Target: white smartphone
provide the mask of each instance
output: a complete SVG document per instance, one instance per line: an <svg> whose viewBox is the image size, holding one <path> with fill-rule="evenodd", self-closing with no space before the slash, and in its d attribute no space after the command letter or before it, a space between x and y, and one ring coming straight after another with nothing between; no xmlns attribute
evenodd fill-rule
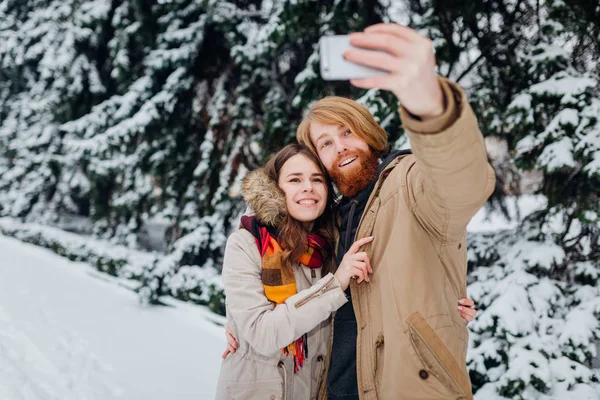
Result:
<svg viewBox="0 0 600 400"><path fill-rule="evenodd" d="M351 62L344 59L343 55L345 51L355 47L350 45L350 35L336 35L334 36L325 36L321 37L319 42L320 62L320 71L321 77L325 80L344 80L364 78L388 74L388 72L374 68L368 67Z"/></svg>

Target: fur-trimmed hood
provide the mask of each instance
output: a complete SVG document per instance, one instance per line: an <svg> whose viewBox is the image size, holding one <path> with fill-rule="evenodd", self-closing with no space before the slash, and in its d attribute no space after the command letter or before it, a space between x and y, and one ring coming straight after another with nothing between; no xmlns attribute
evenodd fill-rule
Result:
<svg viewBox="0 0 600 400"><path fill-rule="evenodd" d="M287 214L287 210L285 200L285 196L283 192L279 187L266 173L263 168L258 168L250 173L243 179L241 191L244 198L250 207L254 212L257 219L261 224L279 227Z"/></svg>

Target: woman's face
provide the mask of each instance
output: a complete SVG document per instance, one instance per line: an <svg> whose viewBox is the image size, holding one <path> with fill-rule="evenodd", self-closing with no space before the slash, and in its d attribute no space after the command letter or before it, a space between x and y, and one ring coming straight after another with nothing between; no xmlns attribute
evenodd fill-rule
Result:
<svg viewBox="0 0 600 400"><path fill-rule="evenodd" d="M327 188L325 178L319 169L312 160L301 154L297 154L286 161L279 172L278 184L285 195L287 209L291 217L303 223L310 229L314 221L323 214L327 201Z"/></svg>

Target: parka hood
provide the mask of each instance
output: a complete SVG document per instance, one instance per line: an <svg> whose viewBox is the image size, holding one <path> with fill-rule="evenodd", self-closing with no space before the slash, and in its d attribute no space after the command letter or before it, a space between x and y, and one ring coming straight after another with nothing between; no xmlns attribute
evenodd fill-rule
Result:
<svg viewBox="0 0 600 400"><path fill-rule="evenodd" d="M280 226L287 214L287 210L285 200L285 196L283 192L279 187L266 173L263 168L258 168L250 173L243 179L241 190L243 197L253 211L258 221L262 224L276 227Z"/></svg>

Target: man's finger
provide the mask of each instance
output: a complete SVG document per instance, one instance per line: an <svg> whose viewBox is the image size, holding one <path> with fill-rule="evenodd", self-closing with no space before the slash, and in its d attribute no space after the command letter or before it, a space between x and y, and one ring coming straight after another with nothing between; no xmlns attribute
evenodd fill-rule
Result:
<svg viewBox="0 0 600 400"><path fill-rule="evenodd" d="M229 356L230 352L229 350L225 350L223 354L222 355L222 359L225 359L227 356L228 354Z"/></svg>
<svg viewBox="0 0 600 400"><path fill-rule="evenodd" d="M400 70L399 59L391 55L386 53L367 50L349 50L344 53L345 59L356 64L374 68L387 72L397 72Z"/></svg>
<svg viewBox="0 0 600 400"><path fill-rule="evenodd" d="M228 333L227 338L228 343L233 347L236 348L238 347L237 341L234 336Z"/></svg>
<svg viewBox="0 0 600 400"><path fill-rule="evenodd" d="M384 90L391 90L392 88L391 84L393 79L389 79L393 76L391 75L380 75L382 76L377 76L369 78L357 79L351 79L350 82L353 86L364 89L369 89L376 88Z"/></svg>
<svg viewBox="0 0 600 400"><path fill-rule="evenodd" d="M228 342L232 343L236 343L237 345L237 341L234 335L229 332L227 334L227 338Z"/></svg>
<svg viewBox="0 0 600 400"><path fill-rule="evenodd" d="M364 33L385 33L394 35L405 38L407 40L411 41L415 41L423 38L421 35L411 28L403 25L392 23L380 23L378 24L372 25L364 29Z"/></svg>
<svg viewBox="0 0 600 400"><path fill-rule="evenodd" d="M379 53L385 52L394 57L401 57L411 52L411 43L400 37L385 33L352 33L350 36L350 43L352 46L364 49L369 49L370 56L374 56L375 51Z"/></svg>

